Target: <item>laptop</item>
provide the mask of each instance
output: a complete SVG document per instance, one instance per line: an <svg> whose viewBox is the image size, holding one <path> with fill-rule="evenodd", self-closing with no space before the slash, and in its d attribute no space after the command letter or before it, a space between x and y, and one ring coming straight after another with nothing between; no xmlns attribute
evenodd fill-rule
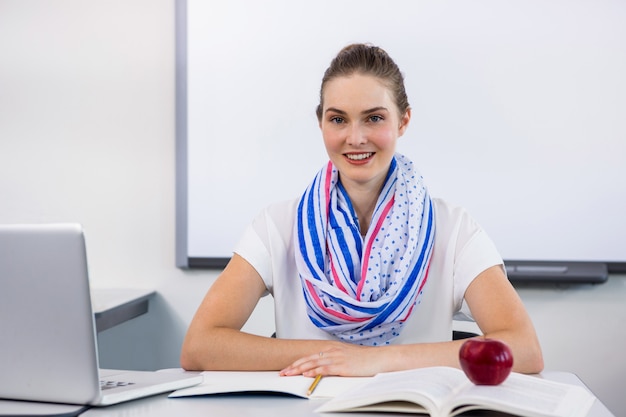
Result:
<svg viewBox="0 0 626 417"><path fill-rule="evenodd" d="M95 322L91 301L84 233L79 224L32 224L28 225L0 225L0 400L19 400L23 406L27 402L71 404L82 406L104 406L192 386L202 382L202 374L189 372L103 370L99 368ZM14 401L4 401L0 405L0 414L18 404ZM33 414L46 408L41 404L33 405Z"/></svg>

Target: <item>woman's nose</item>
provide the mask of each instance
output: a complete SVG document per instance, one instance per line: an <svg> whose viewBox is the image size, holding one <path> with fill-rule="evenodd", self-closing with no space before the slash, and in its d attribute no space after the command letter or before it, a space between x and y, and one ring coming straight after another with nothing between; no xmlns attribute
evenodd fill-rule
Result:
<svg viewBox="0 0 626 417"><path fill-rule="evenodd" d="M352 125L349 130L346 140L347 143L354 146L363 144L367 142L366 136L362 129L357 125Z"/></svg>

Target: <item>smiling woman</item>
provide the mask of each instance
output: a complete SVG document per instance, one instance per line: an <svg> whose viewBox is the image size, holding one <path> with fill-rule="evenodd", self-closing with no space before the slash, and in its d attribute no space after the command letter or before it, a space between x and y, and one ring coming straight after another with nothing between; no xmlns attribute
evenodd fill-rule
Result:
<svg viewBox="0 0 626 417"><path fill-rule="evenodd" d="M329 375L362 376L387 371L436 365L459 366L460 340L452 340L452 320L457 315L473 316L485 336L506 341L516 357L515 366L518 372L539 372L543 366L541 350L531 321L504 272L503 261L489 237L464 209L431 196L424 180L409 157L396 152L397 141L406 131L412 117L400 69L382 48L368 44L350 44L341 50L326 70L320 91L319 125L329 160L320 168L300 198L271 204L257 215L243 235L231 260L207 293L191 323L183 345L181 360L183 368L197 370L281 370L281 375ZM266 292L272 294L276 313L276 337L261 337L240 331L260 299Z"/></svg>

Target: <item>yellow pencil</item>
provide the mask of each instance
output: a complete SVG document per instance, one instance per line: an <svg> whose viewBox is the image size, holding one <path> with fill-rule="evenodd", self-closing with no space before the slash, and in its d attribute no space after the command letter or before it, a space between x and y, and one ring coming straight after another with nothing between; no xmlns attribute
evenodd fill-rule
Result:
<svg viewBox="0 0 626 417"><path fill-rule="evenodd" d="M307 392L307 396L310 396L313 392L320 381L322 377L321 373L320 375L319 373L315 378L308 390Z"/></svg>

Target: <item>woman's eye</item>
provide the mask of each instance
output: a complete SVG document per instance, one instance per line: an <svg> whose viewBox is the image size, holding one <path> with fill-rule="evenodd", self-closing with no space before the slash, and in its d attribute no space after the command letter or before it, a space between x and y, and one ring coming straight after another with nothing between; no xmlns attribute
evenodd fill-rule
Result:
<svg viewBox="0 0 626 417"><path fill-rule="evenodd" d="M330 121L333 123L338 124L343 123L344 119L343 118L338 116L335 116L330 119Z"/></svg>
<svg viewBox="0 0 626 417"><path fill-rule="evenodd" d="M369 117L369 120L375 123L382 121L384 119L381 116L377 115L373 115Z"/></svg>

